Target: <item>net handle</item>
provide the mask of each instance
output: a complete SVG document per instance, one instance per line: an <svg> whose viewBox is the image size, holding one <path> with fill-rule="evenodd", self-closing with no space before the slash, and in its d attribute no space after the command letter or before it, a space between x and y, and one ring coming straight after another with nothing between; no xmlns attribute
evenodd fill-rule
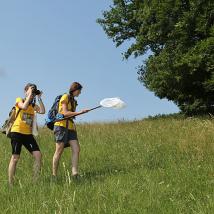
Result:
<svg viewBox="0 0 214 214"><path fill-rule="evenodd" d="M74 118L74 116L70 117L65 117L61 119L55 120L55 122L65 121L63 120L65 120ZM97 106L93 108L89 109L89 111L92 111L102 107L102 105L98 105L100 106ZM76 116L75 117L86 113L88 112L82 112L84 113L80 113L76 114Z"/></svg>

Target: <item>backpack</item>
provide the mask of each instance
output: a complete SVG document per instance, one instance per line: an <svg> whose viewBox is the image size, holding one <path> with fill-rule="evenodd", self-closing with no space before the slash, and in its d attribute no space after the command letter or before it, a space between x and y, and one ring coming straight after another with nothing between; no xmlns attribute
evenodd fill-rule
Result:
<svg viewBox="0 0 214 214"><path fill-rule="evenodd" d="M60 95L56 97L54 102L50 110L49 111L47 116L45 125L51 130L55 129L54 128L54 123L57 121L55 120L60 120L64 118L64 115L59 113L58 112L59 108L59 104L61 97L65 94L61 95ZM69 98L69 102L71 102L72 108L73 110L74 108L74 107L70 99ZM77 104L76 100L74 100L75 104L76 107L77 105ZM74 117L73 117L74 119L76 118Z"/></svg>
<svg viewBox="0 0 214 214"><path fill-rule="evenodd" d="M16 107L14 106L9 113L9 116L4 123L1 129L1 131L4 135L5 133L7 137L11 137L10 136L11 129L20 112L21 110L20 108L17 113L16 115Z"/></svg>
<svg viewBox="0 0 214 214"><path fill-rule="evenodd" d="M59 106L59 102L61 98L64 95L60 95L56 97L54 102L52 106L47 115L46 121L45 125L51 130L55 129L54 128L54 126L55 120L59 119L63 119L64 117L64 115L58 113Z"/></svg>

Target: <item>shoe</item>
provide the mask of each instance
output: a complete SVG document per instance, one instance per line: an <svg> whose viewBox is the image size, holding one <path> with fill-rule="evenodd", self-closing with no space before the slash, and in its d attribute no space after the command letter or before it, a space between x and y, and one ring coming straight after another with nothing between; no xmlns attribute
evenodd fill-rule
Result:
<svg viewBox="0 0 214 214"><path fill-rule="evenodd" d="M80 176L77 172L77 174L72 175L73 180L77 181L80 180Z"/></svg>

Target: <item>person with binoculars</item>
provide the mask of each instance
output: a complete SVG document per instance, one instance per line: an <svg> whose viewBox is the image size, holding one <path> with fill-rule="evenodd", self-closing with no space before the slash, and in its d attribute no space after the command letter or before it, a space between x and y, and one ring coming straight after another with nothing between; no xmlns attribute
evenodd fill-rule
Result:
<svg viewBox="0 0 214 214"><path fill-rule="evenodd" d="M16 169L17 164L20 158L20 156L22 145L30 152L34 159L33 172L33 177L36 181L40 173L41 165L41 160L42 156L38 145L32 133L33 125L33 120L36 113L45 114L45 107L41 99L42 93L41 91L37 90L37 85L29 83L25 86L24 90L25 94L25 98L23 99L19 97L16 100L16 118L14 123L11 129L11 134L10 134L12 150L12 156L10 160L8 171L9 181L9 185L13 185L14 181ZM36 103L36 96L38 100L38 106Z"/></svg>

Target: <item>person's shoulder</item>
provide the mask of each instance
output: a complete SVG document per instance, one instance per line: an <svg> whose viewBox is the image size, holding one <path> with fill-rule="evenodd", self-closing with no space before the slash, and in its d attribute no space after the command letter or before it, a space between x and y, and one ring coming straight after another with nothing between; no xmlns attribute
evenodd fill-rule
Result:
<svg viewBox="0 0 214 214"><path fill-rule="evenodd" d="M16 99L16 103L22 102L24 100L20 97L17 97Z"/></svg>
<svg viewBox="0 0 214 214"><path fill-rule="evenodd" d="M68 99L68 94L63 94L60 100L62 103L62 101L66 101L67 103Z"/></svg>
<svg viewBox="0 0 214 214"><path fill-rule="evenodd" d="M18 107L18 103L23 102L23 99L21 97L17 97L16 99L15 106Z"/></svg>

